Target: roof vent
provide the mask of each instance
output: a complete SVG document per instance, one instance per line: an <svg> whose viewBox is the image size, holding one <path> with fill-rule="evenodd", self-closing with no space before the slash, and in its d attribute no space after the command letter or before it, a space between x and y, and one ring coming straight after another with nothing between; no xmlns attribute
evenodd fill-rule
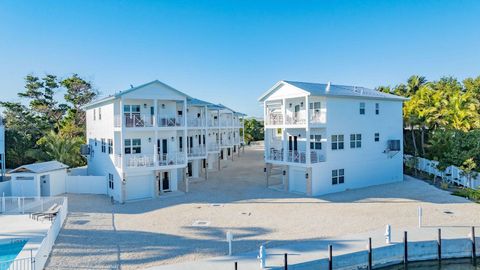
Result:
<svg viewBox="0 0 480 270"><path fill-rule="evenodd" d="M326 92L329 92L331 87L331 83L330 80L327 84L326 88Z"/></svg>

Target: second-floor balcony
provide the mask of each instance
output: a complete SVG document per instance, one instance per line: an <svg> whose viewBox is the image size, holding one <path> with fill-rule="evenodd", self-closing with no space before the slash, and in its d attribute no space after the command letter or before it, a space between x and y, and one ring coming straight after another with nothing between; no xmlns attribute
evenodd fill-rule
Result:
<svg viewBox="0 0 480 270"><path fill-rule="evenodd" d="M307 160L307 152L300 150L290 150L285 153L283 149L278 149L272 148L267 152L266 160L271 161L285 162L305 164ZM310 150L310 163L317 163L325 161L325 158L321 152L317 150Z"/></svg>
<svg viewBox="0 0 480 270"><path fill-rule="evenodd" d="M208 144L208 151L214 152L219 151L220 148L218 143L214 142L212 142Z"/></svg>
<svg viewBox="0 0 480 270"><path fill-rule="evenodd" d="M174 117L174 116L171 117L160 115L156 117L154 115L146 114L126 114L122 116L118 115L115 116L114 125L116 127L122 127L123 122L123 127L132 128L155 127L180 127L184 126L183 117L179 116Z"/></svg>
<svg viewBox="0 0 480 270"><path fill-rule="evenodd" d="M194 117L196 118L187 118L187 126L190 127L203 127L204 125L204 118L200 118Z"/></svg>
<svg viewBox="0 0 480 270"><path fill-rule="evenodd" d="M127 154L123 156L119 154L120 155L115 155L114 161L115 167L121 167L123 162L125 162L125 168L144 168L165 167L177 165L185 165L186 163L184 153L180 152L171 152L173 153L161 154Z"/></svg>
<svg viewBox="0 0 480 270"><path fill-rule="evenodd" d="M202 157L206 155L206 148L204 147L194 147L190 148L187 148L187 156L190 157Z"/></svg>
<svg viewBox="0 0 480 270"><path fill-rule="evenodd" d="M305 125L307 122L307 117L305 111L301 111L291 114L287 114L285 118L285 125ZM309 124L322 124L326 123L326 113L323 111L311 110L309 114ZM284 125L284 115L280 113L271 113L267 115L266 121L266 125Z"/></svg>

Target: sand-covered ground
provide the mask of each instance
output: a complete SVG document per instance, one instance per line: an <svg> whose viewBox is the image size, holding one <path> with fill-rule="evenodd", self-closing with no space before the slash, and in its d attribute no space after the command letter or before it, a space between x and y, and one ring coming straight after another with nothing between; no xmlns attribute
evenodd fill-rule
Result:
<svg viewBox="0 0 480 270"><path fill-rule="evenodd" d="M309 198L266 188L263 172L263 151L261 147L252 146L220 172L210 172L208 181L192 183L188 194L172 198L151 200L112 206L109 199L104 196L82 195L69 195L70 214L53 250L47 269L112 269L118 265L123 269L141 269L150 266L196 260L207 257L225 255L226 251L225 234L227 230L233 231L235 239L234 252L239 253L254 250L263 242L271 246L291 244L298 241L349 235L377 230L389 223L396 228L417 226L417 207L422 206L425 226L466 226L479 225L478 218L480 206L458 197L452 196L421 181L409 179L403 182L349 191L316 198ZM194 221L207 221L208 226L193 226Z"/></svg>

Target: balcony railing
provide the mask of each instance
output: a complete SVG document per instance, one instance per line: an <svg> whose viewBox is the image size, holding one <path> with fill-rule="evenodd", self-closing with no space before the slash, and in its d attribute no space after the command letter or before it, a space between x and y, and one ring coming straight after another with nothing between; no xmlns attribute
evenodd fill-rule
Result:
<svg viewBox="0 0 480 270"><path fill-rule="evenodd" d="M283 123L283 115L281 114L276 113L274 114L269 114L269 116L267 118L267 125L282 125Z"/></svg>
<svg viewBox="0 0 480 270"><path fill-rule="evenodd" d="M314 112L310 113L310 123L326 123L326 114L323 112Z"/></svg>
<svg viewBox="0 0 480 270"><path fill-rule="evenodd" d="M218 119L210 119L208 122L208 126L211 127L218 127Z"/></svg>
<svg viewBox="0 0 480 270"><path fill-rule="evenodd" d="M201 157L206 155L206 148L204 147L195 147L191 148L187 148L187 153L188 157Z"/></svg>
<svg viewBox="0 0 480 270"><path fill-rule="evenodd" d="M289 125L301 125L306 124L306 118L304 112L299 112L292 116L288 115L286 117L286 124Z"/></svg>
<svg viewBox="0 0 480 270"><path fill-rule="evenodd" d="M208 151L219 151L219 147L218 143L209 143L208 146Z"/></svg>
<svg viewBox="0 0 480 270"><path fill-rule="evenodd" d="M233 140L229 139L223 139L222 141L221 139L220 146L224 147L233 146Z"/></svg>
<svg viewBox="0 0 480 270"><path fill-rule="evenodd" d="M167 117L159 115L157 118L157 123L158 127L175 127L184 126L183 116L171 117Z"/></svg>
<svg viewBox="0 0 480 270"><path fill-rule="evenodd" d="M171 153L157 155L153 154L126 154L124 157L125 161L125 167L130 168L160 167L164 166L181 165L186 164L185 158L183 153L179 152L175 152ZM114 163L116 167L121 167L123 160L123 156L119 154L114 156Z"/></svg>
<svg viewBox="0 0 480 270"><path fill-rule="evenodd" d="M305 164L307 159L306 158L306 151L298 151L300 150L292 151L293 150L287 151L286 159L285 161L284 153L283 149L277 149L271 148L269 152L267 154L266 159L272 161L284 161L294 163L300 163ZM321 152L317 150L311 150L310 153L310 157L311 163L317 163L325 161L325 159Z"/></svg>
<svg viewBox="0 0 480 270"><path fill-rule="evenodd" d="M188 127L203 127L204 125L204 120L203 118L199 118L195 117L196 118L191 118L190 120L190 117L187 121L188 125Z"/></svg>

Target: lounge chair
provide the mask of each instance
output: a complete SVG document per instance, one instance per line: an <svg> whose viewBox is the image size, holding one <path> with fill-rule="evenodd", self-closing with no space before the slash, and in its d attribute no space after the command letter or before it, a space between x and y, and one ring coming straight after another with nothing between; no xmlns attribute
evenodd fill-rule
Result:
<svg viewBox="0 0 480 270"><path fill-rule="evenodd" d="M55 209L58 205L59 204L54 203L50 208L43 212L38 212L32 213L30 214L30 218L34 219L34 217L35 219L37 215L41 215L41 214L46 212L47 211L51 211Z"/></svg>
<svg viewBox="0 0 480 270"><path fill-rule="evenodd" d="M40 217L46 217L50 220L52 220L56 215L59 211L61 207L62 206L57 204L55 208L47 210L47 211L40 213L39 213L36 215L35 216L37 221Z"/></svg>

